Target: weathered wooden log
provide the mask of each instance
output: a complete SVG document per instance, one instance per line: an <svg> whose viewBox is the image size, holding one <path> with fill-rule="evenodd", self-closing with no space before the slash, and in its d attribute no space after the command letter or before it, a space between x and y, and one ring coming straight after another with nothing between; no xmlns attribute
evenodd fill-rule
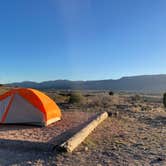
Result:
<svg viewBox="0 0 166 166"><path fill-rule="evenodd" d="M87 125L82 129L66 141L60 145L60 149L61 148L66 151L68 152L72 152L79 144L81 144L88 135L103 121L108 117L108 113L106 112L103 113L99 115Z"/></svg>

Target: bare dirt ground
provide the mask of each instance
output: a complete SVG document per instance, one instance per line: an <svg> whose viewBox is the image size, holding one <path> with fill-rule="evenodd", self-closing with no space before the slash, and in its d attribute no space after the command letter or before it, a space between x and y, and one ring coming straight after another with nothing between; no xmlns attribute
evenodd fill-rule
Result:
<svg viewBox="0 0 166 166"><path fill-rule="evenodd" d="M127 98L127 105L117 105L117 109L120 114L114 114L119 117L112 117L108 119L99 126L93 134L89 136L83 144L72 154L68 154L60 155L56 157L57 161L57 165L75 165L75 163L80 163L77 165L95 165L93 166L110 165L116 166L121 165L139 165L137 166L144 165L161 165L166 166L166 113L163 109L160 103L152 103L149 101L144 102L142 101L133 102L128 96Z"/></svg>
<svg viewBox="0 0 166 166"><path fill-rule="evenodd" d="M2 139L17 140L24 141L39 142L46 143L51 141L57 136L66 131L76 127L87 121L94 113L90 113L82 112L81 111L77 112L76 111L74 112L63 112L62 115L63 116L61 120L54 123L46 127L42 127L26 125L2 125L0 127L0 137L1 141Z"/></svg>
<svg viewBox="0 0 166 166"><path fill-rule="evenodd" d="M64 118L61 122L57 122L57 125L52 125L47 128L40 128L33 126L21 126L23 127L14 126L10 129L11 126L0 126L0 165L52 165L63 166L61 165L74 166L78 165L81 166L107 166L146 165L158 166L159 165L166 166L166 113L162 105L162 100L161 96L142 95L128 94L124 94L109 96L108 93L95 93L89 92L84 94L86 100L81 104L65 104L66 97L60 97L58 94L54 95L55 92L48 92L46 93L56 99L57 95L59 100L65 99L64 103L59 101L59 105L64 112ZM69 129L79 125L87 120L97 112L101 112L102 111L109 111L111 116L99 126L95 130L72 154L62 153L59 152L54 149L54 151L47 149L48 142L51 143L56 140L56 136ZM75 116L76 121L71 120Z"/></svg>
<svg viewBox="0 0 166 166"><path fill-rule="evenodd" d="M79 111L75 112L63 112L63 116L62 120L59 121L52 124L47 127L42 127L26 125L1 125L0 128L0 165L29 165L33 164L34 165L40 163L40 159L43 165L47 165L49 157L54 154L53 151L54 146L58 144L59 143L65 141L62 139L65 139L69 137L81 128L83 123L85 123L95 116L95 113L88 113Z"/></svg>

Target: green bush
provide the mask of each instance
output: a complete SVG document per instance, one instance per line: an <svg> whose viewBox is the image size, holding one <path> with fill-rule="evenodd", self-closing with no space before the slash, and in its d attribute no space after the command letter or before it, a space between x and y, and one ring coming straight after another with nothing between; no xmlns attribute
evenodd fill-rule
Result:
<svg viewBox="0 0 166 166"><path fill-rule="evenodd" d="M165 108L166 106L166 91L163 95L163 102Z"/></svg>
<svg viewBox="0 0 166 166"><path fill-rule="evenodd" d="M79 92L72 92L69 99L69 103L73 104L76 103L81 103L85 100L84 99L83 95Z"/></svg>

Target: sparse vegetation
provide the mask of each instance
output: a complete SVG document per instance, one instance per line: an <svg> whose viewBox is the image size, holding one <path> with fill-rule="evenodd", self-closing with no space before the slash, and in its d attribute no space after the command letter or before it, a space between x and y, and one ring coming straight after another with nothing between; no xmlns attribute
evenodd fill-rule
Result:
<svg viewBox="0 0 166 166"><path fill-rule="evenodd" d="M82 92L73 92L70 94L69 103L71 104L78 103L76 104L80 103L83 103L84 101L84 96L80 93Z"/></svg>
<svg viewBox="0 0 166 166"><path fill-rule="evenodd" d="M63 95L61 95L54 91L50 91L45 94L47 95L57 103L59 104L60 103L64 103L69 100L67 99L70 97Z"/></svg>
<svg viewBox="0 0 166 166"><path fill-rule="evenodd" d="M11 89L13 89L11 87L7 87L3 85L4 86L0 86L0 95L1 95L10 90Z"/></svg>
<svg viewBox="0 0 166 166"><path fill-rule="evenodd" d="M67 92L63 91L65 92L61 92L58 94L62 96L69 97L71 94L68 92Z"/></svg>
<svg viewBox="0 0 166 166"><path fill-rule="evenodd" d="M137 94L133 96L132 97L132 101L140 101L141 100L141 96Z"/></svg>
<svg viewBox="0 0 166 166"><path fill-rule="evenodd" d="M166 130L166 113L163 108L164 96L160 94L160 96L156 96L145 94L132 94L120 93L110 96L108 91L104 92L94 91L64 91L51 89L45 93L48 95L58 103L62 103L60 106L63 112L63 116L62 120L47 128L23 127L21 131L18 126L1 126L1 141L3 146L4 139L8 139L11 144L15 142L20 146L16 149L7 145L8 148L1 147L2 152L0 156L1 157L0 161L1 165L21 164L27 165L28 162L31 165L47 165L48 163L51 165L75 165L77 162L77 165L125 165L140 165L153 165L153 163L157 163L157 165L166 165L166 136L165 138ZM78 124L81 124L90 118L90 116L102 111L109 111L110 117L93 131L91 135L87 137L83 144L80 145L73 154L62 153L51 156L49 152L42 153L35 150L28 151L29 145L26 140L32 141L31 145L34 145L33 141L46 141L43 146L39 145L40 148L45 146L47 139L52 140L51 138L55 139L57 135L61 134L60 130L67 131L73 127L74 131ZM23 156L20 158L20 149L27 152L22 151ZM6 154L10 155L11 160L7 160ZM44 137L40 134L40 130L45 135ZM3 86L0 90L6 90ZM30 133L31 137L26 134ZM16 158L12 158L13 154ZM18 140L24 140L22 141L17 141ZM47 159L46 155L49 156Z"/></svg>

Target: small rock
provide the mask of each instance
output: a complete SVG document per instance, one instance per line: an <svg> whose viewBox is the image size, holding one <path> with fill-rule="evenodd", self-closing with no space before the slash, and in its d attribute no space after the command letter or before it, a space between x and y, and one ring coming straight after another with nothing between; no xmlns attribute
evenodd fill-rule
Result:
<svg viewBox="0 0 166 166"><path fill-rule="evenodd" d="M86 151L88 151L88 147L86 145L85 150Z"/></svg>
<svg viewBox="0 0 166 166"><path fill-rule="evenodd" d="M33 163L30 161L28 161L27 164L31 165Z"/></svg>
<svg viewBox="0 0 166 166"><path fill-rule="evenodd" d="M97 166L103 166L101 164L97 164Z"/></svg>

